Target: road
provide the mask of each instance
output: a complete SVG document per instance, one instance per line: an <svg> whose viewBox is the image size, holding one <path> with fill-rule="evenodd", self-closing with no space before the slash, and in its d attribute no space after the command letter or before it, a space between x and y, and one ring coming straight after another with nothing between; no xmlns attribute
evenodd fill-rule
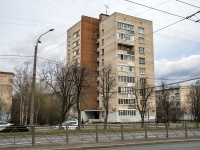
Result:
<svg viewBox="0 0 200 150"><path fill-rule="evenodd" d="M187 142L169 143L160 144L146 145L142 145L128 146L118 147L104 148L100 148L98 149L94 148L97 150L199 150L200 148L200 142L198 141L194 142Z"/></svg>

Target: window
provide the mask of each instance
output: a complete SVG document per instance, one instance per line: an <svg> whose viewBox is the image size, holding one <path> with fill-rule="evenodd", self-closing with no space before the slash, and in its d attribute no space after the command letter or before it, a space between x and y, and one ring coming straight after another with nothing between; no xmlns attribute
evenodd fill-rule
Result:
<svg viewBox="0 0 200 150"><path fill-rule="evenodd" d="M124 104L128 105L133 104L131 105L135 104L135 99L120 99L122 98L118 99L118 104Z"/></svg>
<svg viewBox="0 0 200 150"><path fill-rule="evenodd" d="M140 74L145 74L145 68L140 68Z"/></svg>
<svg viewBox="0 0 200 150"><path fill-rule="evenodd" d="M174 100L174 96L171 96L171 101L173 101Z"/></svg>
<svg viewBox="0 0 200 150"><path fill-rule="evenodd" d="M127 24L120 22L119 21L117 25L118 27L119 28L128 30L133 31L134 27L133 25Z"/></svg>
<svg viewBox="0 0 200 150"><path fill-rule="evenodd" d="M123 33L119 33L117 34L118 38L119 39L131 41L133 41L133 36L128 34Z"/></svg>
<svg viewBox="0 0 200 150"><path fill-rule="evenodd" d="M144 43L144 38L139 37L139 43Z"/></svg>
<svg viewBox="0 0 200 150"><path fill-rule="evenodd" d="M80 49L76 50L76 55L79 55L80 51L79 53L79 50Z"/></svg>
<svg viewBox="0 0 200 150"><path fill-rule="evenodd" d="M136 110L118 110L118 115L121 116L135 116L136 114Z"/></svg>
<svg viewBox="0 0 200 150"><path fill-rule="evenodd" d="M76 56L76 51L73 51L73 56Z"/></svg>
<svg viewBox="0 0 200 150"><path fill-rule="evenodd" d="M146 82L146 78L140 78L140 83L143 84Z"/></svg>
<svg viewBox="0 0 200 150"><path fill-rule="evenodd" d="M104 49L102 49L102 57L104 54Z"/></svg>
<svg viewBox="0 0 200 150"><path fill-rule="evenodd" d="M176 93L175 95L176 99L179 99L179 93Z"/></svg>
<svg viewBox="0 0 200 150"><path fill-rule="evenodd" d="M104 59L102 59L102 65L104 65Z"/></svg>
<svg viewBox="0 0 200 150"><path fill-rule="evenodd" d="M130 83L135 83L135 77L122 76L118 76L118 80L119 82Z"/></svg>
<svg viewBox="0 0 200 150"><path fill-rule="evenodd" d="M77 37L77 33L74 33L73 35L73 39L75 39Z"/></svg>
<svg viewBox="0 0 200 150"><path fill-rule="evenodd" d="M134 90L133 87L118 87L118 93L125 94L133 94L134 93L133 90Z"/></svg>
<svg viewBox="0 0 200 150"><path fill-rule="evenodd" d="M139 53L142 54L144 53L144 48L143 47L139 47Z"/></svg>
<svg viewBox="0 0 200 150"><path fill-rule="evenodd" d="M140 56L139 61L140 64L145 64L145 58L141 58Z"/></svg>
<svg viewBox="0 0 200 150"><path fill-rule="evenodd" d="M104 28L102 31L102 36L104 36Z"/></svg>
<svg viewBox="0 0 200 150"><path fill-rule="evenodd" d="M104 45L104 39L102 39L102 45Z"/></svg>
<svg viewBox="0 0 200 150"><path fill-rule="evenodd" d="M145 100L140 100L140 105L145 105Z"/></svg>
<svg viewBox="0 0 200 150"><path fill-rule="evenodd" d="M132 61L134 61L134 56L132 55L128 55L118 54L118 60Z"/></svg>
<svg viewBox="0 0 200 150"><path fill-rule="evenodd" d="M76 47L76 42L73 42L73 48Z"/></svg>
<svg viewBox="0 0 200 150"><path fill-rule="evenodd" d="M144 28L139 27L138 30L138 31L140 34L144 34Z"/></svg>
<svg viewBox="0 0 200 150"><path fill-rule="evenodd" d="M133 67L131 66L127 66L119 65L118 67L118 71L126 71L130 72L133 71Z"/></svg>

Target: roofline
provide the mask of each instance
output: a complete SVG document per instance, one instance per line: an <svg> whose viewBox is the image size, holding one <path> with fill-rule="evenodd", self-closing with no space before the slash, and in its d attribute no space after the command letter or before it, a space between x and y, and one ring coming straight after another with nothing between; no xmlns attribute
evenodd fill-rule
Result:
<svg viewBox="0 0 200 150"><path fill-rule="evenodd" d="M12 72L4 72L0 71L0 74L9 75L13 75L14 77L14 73Z"/></svg>

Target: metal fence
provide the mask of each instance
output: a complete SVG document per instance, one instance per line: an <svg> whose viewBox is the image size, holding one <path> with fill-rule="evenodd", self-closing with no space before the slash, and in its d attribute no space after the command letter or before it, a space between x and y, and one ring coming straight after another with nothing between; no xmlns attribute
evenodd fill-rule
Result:
<svg viewBox="0 0 200 150"><path fill-rule="evenodd" d="M65 130L55 130L53 126L42 127L36 126L26 126L30 130L27 132L21 132L24 130L17 127L14 127L10 132L0 133L0 146L11 145L33 145L31 146L42 144L64 143L83 142L96 142L112 140L126 140L160 138L173 138L184 137L186 138L191 137L195 137L200 136L199 124L169 124L171 125L165 124L160 125L150 124L145 124L143 128L141 128L141 124L109 124L105 130L103 124L84 125L84 129L78 130L70 130L67 126Z"/></svg>

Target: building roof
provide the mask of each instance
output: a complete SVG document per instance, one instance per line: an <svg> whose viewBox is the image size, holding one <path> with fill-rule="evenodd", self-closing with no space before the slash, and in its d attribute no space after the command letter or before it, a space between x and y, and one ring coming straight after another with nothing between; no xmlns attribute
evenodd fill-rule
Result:
<svg viewBox="0 0 200 150"><path fill-rule="evenodd" d="M13 75L14 77L14 73L12 72L4 72L0 71L0 74L7 75Z"/></svg>

